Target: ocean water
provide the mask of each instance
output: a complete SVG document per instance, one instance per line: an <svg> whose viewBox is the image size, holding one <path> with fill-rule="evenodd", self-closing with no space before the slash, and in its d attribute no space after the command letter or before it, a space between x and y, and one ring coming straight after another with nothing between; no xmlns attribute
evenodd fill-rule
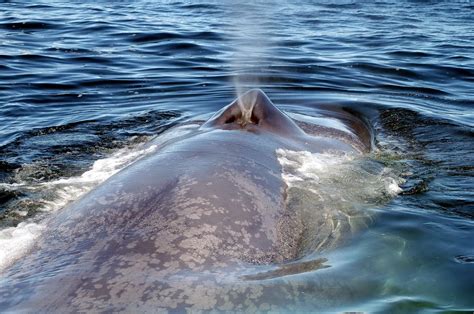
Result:
<svg viewBox="0 0 474 314"><path fill-rule="evenodd" d="M123 167L150 152L139 145L182 122L203 119L230 102L240 92L252 88L263 89L277 106L292 116L314 121L321 119L319 108L326 106L345 107L361 115L373 126L375 137L375 158L400 176L398 196L370 207L376 214L368 226L343 247L325 255L333 272L361 295L357 301L336 310L378 312L414 312L473 311L474 304L474 3L470 1L294 1L258 1L246 3L226 1L0 1L0 264L12 263L33 243L43 227L41 220L82 195ZM311 279L312 272L300 275Z"/></svg>

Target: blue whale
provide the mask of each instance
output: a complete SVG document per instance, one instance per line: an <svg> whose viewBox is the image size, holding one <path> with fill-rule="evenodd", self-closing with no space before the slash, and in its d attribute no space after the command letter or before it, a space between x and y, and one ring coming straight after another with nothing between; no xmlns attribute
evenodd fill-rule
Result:
<svg viewBox="0 0 474 314"><path fill-rule="evenodd" d="M344 131L319 126L310 134L277 108L261 90L251 90L218 112L206 122L183 135L164 142L153 141L148 145L158 145L156 151L122 170L89 193L50 218L47 223L47 230L32 250L4 273L0 282L0 312L119 312L246 311L271 311L274 306L284 306L296 300L311 302L304 292L310 288L302 282L276 284L272 279L283 275L324 268L324 260L312 260L294 264L312 249L321 247L321 240L329 238L323 216L315 234L308 237L307 224L302 217L289 208L287 190L275 151L281 149L319 153L334 151L349 154L362 154L370 149L370 133L361 121L347 113L334 112L348 128ZM319 286L329 298L336 288L329 281ZM276 268L257 274L248 271L269 265Z"/></svg>

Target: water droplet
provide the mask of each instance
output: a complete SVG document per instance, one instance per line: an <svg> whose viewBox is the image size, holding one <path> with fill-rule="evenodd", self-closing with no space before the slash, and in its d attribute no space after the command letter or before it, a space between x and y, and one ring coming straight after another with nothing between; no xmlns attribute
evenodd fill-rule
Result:
<svg viewBox="0 0 474 314"><path fill-rule="evenodd" d="M455 261L461 264L474 264L474 255L459 255L455 256Z"/></svg>

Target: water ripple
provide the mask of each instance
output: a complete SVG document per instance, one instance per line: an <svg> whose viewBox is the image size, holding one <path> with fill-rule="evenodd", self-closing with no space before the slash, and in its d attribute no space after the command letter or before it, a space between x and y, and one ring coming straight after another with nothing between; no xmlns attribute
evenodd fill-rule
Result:
<svg viewBox="0 0 474 314"><path fill-rule="evenodd" d="M304 1L267 3L260 1L246 3L174 1L158 2L140 0L132 2L113 1L49 2L3 1L0 17L0 118L0 225L15 225L25 219L19 212L34 216L42 198L27 189L14 187L21 181L27 184L80 175L96 160L120 148L142 141L172 125L181 117L206 117L234 99L236 88L263 88L278 106L306 116L319 116L325 105L357 112L374 125L380 157L388 164L405 166L407 180L402 195L386 208L380 209L381 216L361 241L353 243L342 253L350 276L370 268L371 277L364 282L376 282L386 299L375 296L357 310L398 310L439 309L438 304L459 304L447 310L472 307L474 273L467 268L472 266L473 195L474 59L473 5L467 1L378 1L373 3L357 1ZM328 259L332 266L341 258ZM379 304L388 301L387 308Z"/></svg>

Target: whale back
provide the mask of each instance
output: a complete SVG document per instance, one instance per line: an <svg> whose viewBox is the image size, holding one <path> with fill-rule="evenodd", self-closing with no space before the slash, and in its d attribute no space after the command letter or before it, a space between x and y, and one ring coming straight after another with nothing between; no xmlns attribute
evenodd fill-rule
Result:
<svg viewBox="0 0 474 314"><path fill-rule="evenodd" d="M308 136L292 119L275 107L261 90L251 90L213 116L197 132L161 146L158 151L136 162L110 178L101 185L51 218L47 230L30 254L13 266L0 281L0 310L55 312L118 312L174 311L233 310L257 309L269 301L283 306L303 300L306 290L315 288L305 283L270 286L264 279L281 276L325 267L322 260L290 264L306 255L309 246L316 247L318 243L338 243L332 219L326 219L332 208L308 208L313 216L299 210L300 198L294 196L282 178L282 167L277 157L279 148L294 151L353 151L352 146L324 134L319 136ZM339 285L332 280L318 281L322 295L334 294L331 289L338 291ZM276 270L262 275L258 271L263 268ZM249 276L248 272L257 272L259 276Z"/></svg>

